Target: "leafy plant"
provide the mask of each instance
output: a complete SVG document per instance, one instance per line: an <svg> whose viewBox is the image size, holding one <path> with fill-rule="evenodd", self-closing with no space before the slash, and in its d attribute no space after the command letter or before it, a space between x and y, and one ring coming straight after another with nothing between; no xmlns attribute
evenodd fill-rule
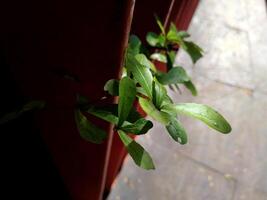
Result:
<svg viewBox="0 0 267 200"><path fill-rule="evenodd" d="M165 85L179 89L179 84L182 84L191 91L192 95L197 95L197 90L190 78L183 67L175 65L174 59L177 51L177 47L184 49L190 56L194 63L202 57L203 50L191 41L188 40L189 34L183 31L178 31L173 23L167 32L164 28L162 24L158 18L156 20L161 31L159 35L150 31L145 38L150 46L150 51L143 45L138 37L134 35L130 36L129 43L125 53L124 62L123 75L120 80L111 79L105 84L104 89L108 95L118 96L118 104L114 104L106 106L99 106L81 101L81 97L78 98L78 107L76 113L79 113L80 118L76 118L77 125L82 137L91 142L98 143L104 140L106 136L100 129L87 120L83 113L92 115L108 122L114 124L114 130L118 135L136 164L140 167L146 169L155 169L153 161L148 152L139 144L132 139L129 134L139 135L147 133L153 126L152 122L141 117L134 108L134 102L137 101L145 112L148 115L165 126L167 131L172 139L181 144L187 144L187 133L177 116L183 114L200 120L212 128L222 133L230 133L231 127L224 117L209 106L192 103L174 103L168 94ZM158 71L153 62L155 60L166 64L167 68L167 72ZM153 52L150 52L152 48Z"/></svg>
<svg viewBox="0 0 267 200"><path fill-rule="evenodd" d="M174 103L168 94L165 86L168 85L171 89L175 88L179 90L180 84L184 85L194 96L198 94L195 86L183 67L176 65L174 61L178 47L184 49L189 55L194 63L202 57L203 50L198 46L187 39L191 36L183 31L178 31L173 23L171 24L169 30L165 30L160 20L156 17L156 21L160 29L160 34L148 32L146 39L149 46L143 45L138 37L134 35L130 36L128 47L125 52L124 61L123 74L120 80L112 79L107 81L104 88L108 96L118 96L118 103L102 106L92 103L85 97L78 95L75 113L75 119L79 133L83 139L98 144L104 141L107 137L107 133L88 119L85 115L91 115L101 119L114 125L114 130L118 135L136 164L140 167L148 170L155 168L152 158L146 150L139 144L131 138L129 134L138 135L146 134L153 126L152 122L142 117L136 110L133 102L138 102L147 115L165 126L167 132L173 140L181 144L187 144L187 134L185 129L177 117L180 115L186 115L200 120L212 128L224 134L231 132L231 127L224 117L209 106L192 103ZM27 111L38 108L42 108L45 104L42 102L34 101L27 104L19 111L7 114L0 119L0 124L17 117ZM158 61L166 64L167 68L166 72L157 70L153 61Z"/></svg>

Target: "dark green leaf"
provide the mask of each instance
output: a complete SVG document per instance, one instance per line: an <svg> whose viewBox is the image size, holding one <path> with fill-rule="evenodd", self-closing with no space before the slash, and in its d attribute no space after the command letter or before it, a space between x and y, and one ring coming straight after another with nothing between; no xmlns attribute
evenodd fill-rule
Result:
<svg viewBox="0 0 267 200"><path fill-rule="evenodd" d="M164 111L168 112L168 110L174 110L178 113L184 114L193 117L202 121L212 128L218 131L223 133L227 133L231 132L231 127L229 123L224 119L224 117L212 108L208 106L200 104L190 103L184 103L182 104L177 104L172 106L168 105L164 106L163 109Z"/></svg>
<svg viewBox="0 0 267 200"><path fill-rule="evenodd" d="M81 110L76 110L75 113L75 120L80 134L82 138L90 142L98 144L102 143L105 138L106 140L107 135L105 131L99 128L93 124L89 121L87 119L80 111Z"/></svg>
<svg viewBox="0 0 267 200"><path fill-rule="evenodd" d="M165 85L169 84L182 83L189 81L190 81L190 77L187 74L185 70L181 67L174 67L167 73L159 73L157 74L157 78L160 83Z"/></svg>
<svg viewBox="0 0 267 200"><path fill-rule="evenodd" d="M131 109L136 96L136 87L134 81L128 77L125 77L121 79L119 87L119 95L118 114L119 119L118 123L118 127L120 127L127 118L129 113Z"/></svg>
<svg viewBox="0 0 267 200"><path fill-rule="evenodd" d="M170 122L166 127L166 128L168 131L170 135L173 139L181 144L186 144L187 142L187 135L185 130L181 123L175 118L173 118Z"/></svg>
<svg viewBox="0 0 267 200"><path fill-rule="evenodd" d="M146 99L140 97L139 99L139 103L143 110L150 116L154 119L163 124L166 125L168 124L172 116L169 114L165 112L159 111L152 102Z"/></svg>
<svg viewBox="0 0 267 200"><path fill-rule="evenodd" d="M45 102L43 101L31 101L27 103L19 110L5 114L4 116L0 117L0 125L6 123L19 117L26 112L28 112L34 110L39 110L43 108L44 108L45 104Z"/></svg>
<svg viewBox="0 0 267 200"><path fill-rule="evenodd" d="M108 122L113 124L117 124L118 122L118 118L117 116L113 114L113 112L108 109L102 108L101 108L92 107L87 110L88 113L93 115Z"/></svg>
<svg viewBox="0 0 267 200"><path fill-rule="evenodd" d="M97 107L93 106L89 108L86 112L106 121L113 124L117 124L118 122L118 105L116 104L112 104L112 105ZM126 120L125 124L128 124L136 122L138 119L142 118L140 114L136 111L134 107L133 106ZM128 123L129 122L131 123Z"/></svg>
<svg viewBox="0 0 267 200"><path fill-rule="evenodd" d="M155 169L155 167L152 159L148 152L139 144L132 139L126 134L122 131L119 130L118 133L122 141L130 155L133 159L136 164L137 165L142 168L149 170L150 169Z"/></svg>
<svg viewBox="0 0 267 200"><path fill-rule="evenodd" d="M198 60L203 56L202 52L204 51L198 46L194 43L192 42L184 41L185 47L183 47L185 51L189 54L193 62L194 63L198 62L196 61Z"/></svg>
<svg viewBox="0 0 267 200"><path fill-rule="evenodd" d="M155 72L157 71L155 65L149 60L147 58L144 54L137 54L135 57L138 62L144 66L145 66Z"/></svg>
<svg viewBox="0 0 267 200"><path fill-rule="evenodd" d="M136 58L129 54L127 54L125 68L126 66L127 70L131 71L133 75L135 80L142 86L146 93L146 96L152 98L152 85L153 77L151 72L150 69L149 69L141 64L136 60Z"/></svg>
<svg viewBox="0 0 267 200"><path fill-rule="evenodd" d="M135 35L131 35L129 39L129 42L127 50L128 52L134 55L138 54L140 51L141 46L141 42L139 38Z"/></svg>
<svg viewBox="0 0 267 200"><path fill-rule="evenodd" d="M114 96L118 96L119 94L119 81L115 79L109 79L111 80L107 81L104 87L104 91L107 91L110 95Z"/></svg>
<svg viewBox="0 0 267 200"><path fill-rule="evenodd" d="M83 106L88 104L89 103L89 99L86 97L82 95L78 94L77 95L77 102L79 106Z"/></svg>
<svg viewBox="0 0 267 200"><path fill-rule="evenodd" d="M153 53L150 57L151 59L156 60L160 62L166 63L167 61L166 55L165 55L161 53Z"/></svg>
<svg viewBox="0 0 267 200"><path fill-rule="evenodd" d="M190 90L193 96L197 96L197 90L195 86L191 80L183 83L184 84L186 88Z"/></svg>
<svg viewBox="0 0 267 200"><path fill-rule="evenodd" d="M138 135L147 133L147 131L153 127L153 123L150 121L143 118L142 118L138 120L132 124L124 125L120 128L122 130L128 133L132 133Z"/></svg>

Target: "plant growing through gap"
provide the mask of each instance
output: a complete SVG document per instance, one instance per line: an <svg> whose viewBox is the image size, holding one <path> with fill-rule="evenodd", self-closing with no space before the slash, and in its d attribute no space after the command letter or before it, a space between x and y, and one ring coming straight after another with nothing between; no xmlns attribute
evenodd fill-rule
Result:
<svg viewBox="0 0 267 200"><path fill-rule="evenodd" d="M187 134L185 129L179 120L177 115L186 115L200 120L212 128L224 134L231 132L231 127L224 117L212 108L206 105L191 103L174 103L168 94L165 86L179 90L180 85L184 85L195 97L197 94L197 90L184 68L175 64L174 60L177 51L177 47L184 49L189 55L194 63L203 56L203 50L193 42L187 39L191 36L186 32L182 31L178 31L173 23L170 26L169 30L165 30L160 20L156 16L156 21L160 29L160 34L149 32L146 37L147 42L150 50L145 46L141 42L137 36L131 34L124 58L123 74L120 80L112 79L106 82L104 89L109 96L118 96L118 103L101 106L91 102L85 97L77 95L77 106L75 110L75 120L80 134L82 138L90 142L98 144L103 142L107 137L107 133L90 121L85 115L85 113L92 115L114 125L114 130L119 136L136 165L147 170L155 168L152 158L146 150L129 136L129 134L138 135L147 134L149 130L153 127L153 123L140 115L136 110L133 102L137 101L146 114L164 126L172 139L181 144L187 144ZM39 109L44 107L44 102L40 101L34 101L27 104L19 111L10 113L0 118L0 124L4 123L19 116L25 112L34 109ZM152 61L156 61L155 60L166 64L166 72L158 71Z"/></svg>

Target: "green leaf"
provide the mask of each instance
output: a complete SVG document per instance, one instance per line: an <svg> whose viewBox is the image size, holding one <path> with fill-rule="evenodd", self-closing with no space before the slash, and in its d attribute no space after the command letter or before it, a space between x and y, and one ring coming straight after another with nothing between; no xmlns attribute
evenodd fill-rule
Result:
<svg viewBox="0 0 267 200"><path fill-rule="evenodd" d="M156 22L158 25L163 35L167 34L165 32L165 31L164 27L160 19L156 14L155 16Z"/></svg>
<svg viewBox="0 0 267 200"><path fill-rule="evenodd" d="M125 77L121 79L119 87L119 99L118 110L118 114L119 120L117 125L120 127L126 119L131 109L136 96L136 87L134 81L128 77Z"/></svg>
<svg viewBox="0 0 267 200"><path fill-rule="evenodd" d="M128 46L127 51L132 54L135 55L139 53L141 48L141 42L139 38L135 35L131 35L129 39L129 43Z"/></svg>
<svg viewBox="0 0 267 200"><path fill-rule="evenodd" d="M164 47L165 43L165 37L163 35L159 35L153 32L148 32L146 36L146 40L150 46L157 47Z"/></svg>
<svg viewBox="0 0 267 200"><path fill-rule="evenodd" d="M85 112L89 112L88 113L93 115L101 119L113 124L117 124L118 122L118 118L117 116L113 114L113 112L108 109L102 108L91 107Z"/></svg>
<svg viewBox="0 0 267 200"><path fill-rule="evenodd" d="M155 167L152 159L148 152L139 144L132 139L126 134L122 131L119 130L118 133L120 137L121 140L125 146L128 152L133 159L136 164L137 165L142 168L147 170L154 169L155 169Z"/></svg>
<svg viewBox="0 0 267 200"><path fill-rule="evenodd" d="M120 129L128 133L132 133L138 135L147 133L147 131L153 127L153 123L150 121L143 118L140 118L140 119L133 123L134 124L123 125Z"/></svg>
<svg viewBox="0 0 267 200"><path fill-rule="evenodd" d="M187 135L185 130L181 123L175 118L173 118L170 122L166 127L166 128L168 131L170 135L173 139L181 144L186 144L187 142Z"/></svg>
<svg viewBox="0 0 267 200"><path fill-rule="evenodd" d="M178 34L178 36L182 38L182 39L190 37L190 34L185 31L179 31Z"/></svg>
<svg viewBox="0 0 267 200"><path fill-rule="evenodd" d="M115 79L111 79L107 81L104 87L104 91L107 91L110 95L114 96L118 96L119 94L119 81Z"/></svg>
<svg viewBox="0 0 267 200"><path fill-rule="evenodd" d="M193 96L197 96L197 90L195 86L191 80L183 83L184 84L186 88L190 90Z"/></svg>
<svg viewBox="0 0 267 200"><path fill-rule="evenodd" d="M152 98L153 104L154 104L156 108L160 109L165 98L166 98L167 94L167 92L164 86L159 83L155 77L155 79L153 83L153 100Z"/></svg>
<svg viewBox="0 0 267 200"><path fill-rule="evenodd" d="M194 64L195 63L204 55L202 53L203 51L199 46L192 42L184 41L185 47L182 48L190 55L190 56Z"/></svg>
<svg viewBox="0 0 267 200"><path fill-rule="evenodd" d="M113 124L117 124L118 122L118 105L116 104L110 104L112 105L98 107L92 106L88 109L87 108L86 112L108 122ZM122 125L128 125L135 122L142 117L135 109L133 106L124 124Z"/></svg>
<svg viewBox="0 0 267 200"><path fill-rule="evenodd" d="M168 112L168 110L174 110L178 113L184 114L193 117L202 121L208 125L210 127L218 131L226 134L227 133L231 132L231 127L229 123L224 119L224 117L212 108L208 106L200 104L192 103L182 103L184 104L168 105L164 106L163 109L164 111Z"/></svg>
<svg viewBox="0 0 267 200"><path fill-rule="evenodd" d="M142 86L146 93L149 98L152 98L152 85L153 77L151 72L150 69L149 69L141 64L136 60L136 58L129 54L127 54L125 66L133 75L135 80Z"/></svg>
<svg viewBox="0 0 267 200"><path fill-rule="evenodd" d="M166 55L165 55L161 53L153 53L150 57L151 59L161 62L166 63L167 61Z"/></svg>
<svg viewBox="0 0 267 200"><path fill-rule="evenodd" d="M159 73L157 74L157 78L160 83L165 85L169 84L182 83L190 81L190 77L187 74L185 70L181 67L174 67L167 73Z"/></svg>
<svg viewBox="0 0 267 200"><path fill-rule="evenodd" d="M144 54L137 54L135 57L138 62L143 65L155 72L157 71L155 65L149 60L147 58Z"/></svg>
<svg viewBox="0 0 267 200"><path fill-rule="evenodd" d="M159 111L152 102L146 99L140 97L139 99L139 103L143 110L150 116L154 119L163 124L166 125L169 123L172 116L169 114L165 112Z"/></svg>
<svg viewBox="0 0 267 200"><path fill-rule="evenodd" d="M102 143L107 136L106 132L93 124L89 121L87 119L81 112L80 110L76 110L75 113L75 120L80 134L82 138L90 142L98 144Z"/></svg>
<svg viewBox="0 0 267 200"><path fill-rule="evenodd" d="M176 26L172 23L171 24L169 30L167 34L167 40L173 42L180 42L182 39L178 33Z"/></svg>
<svg viewBox="0 0 267 200"><path fill-rule="evenodd" d="M16 119L26 112L28 112L34 110L39 110L45 107L45 102L43 101L31 101L27 103L22 107L22 108L16 111L8 113L1 117L0 118L0 125L1 125L10 121Z"/></svg>

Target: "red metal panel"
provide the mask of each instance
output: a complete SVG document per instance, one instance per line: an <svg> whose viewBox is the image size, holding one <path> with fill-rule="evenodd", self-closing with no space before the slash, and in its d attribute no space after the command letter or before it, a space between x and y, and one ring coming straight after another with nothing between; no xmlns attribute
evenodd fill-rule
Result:
<svg viewBox="0 0 267 200"><path fill-rule="evenodd" d="M87 96L93 101L103 96L103 85L108 79L119 77L124 48L128 39L127 23L131 14L130 9L133 5L133 0L123 1L112 0L92 1L79 0L75 1L49 0L44 2L27 0L23 1L15 0L2 2L0 15L1 29L0 37L1 45L5 52L7 64L10 68L21 92L25 96L47 101L47 107L38 118L38 127L55 163L72 198L78 200L101 199L103 190L112 135L110 135L109 140L103 144L97 145L89 143L80 138L74 122L75 97L77 92ZM76 75L79 80L77 84L56 75L60 70ZM110 132L110 125L97 120L94 121Z"/></svg>

